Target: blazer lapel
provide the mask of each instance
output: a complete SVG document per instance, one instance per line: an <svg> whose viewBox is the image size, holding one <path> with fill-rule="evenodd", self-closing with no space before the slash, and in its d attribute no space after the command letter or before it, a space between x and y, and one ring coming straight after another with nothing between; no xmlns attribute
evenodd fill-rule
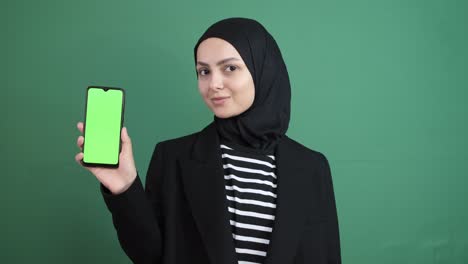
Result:
<svg viewBox="0 0 468 264"><path fill-rule="evenodd" d="M220 263L231 264L237 263L234 244L229 221L229 214L227 208L221 153L218 136L213 122L200 132L193 146L189 160L185 160L181 164L183 184L194 217L212 264L216 264Z"/></svg>
<svg viewBox="0 0 468 264"><path fill-rule="evenodd" d="M292 263L298 246L302 230L305 223L305 216L308 198L310 185L311 169L306 166L311 166L307 161L304 150L300 149L298 145L285 135L280 142L276 153L277 183L277 202L275 221L269 247L267 254L266 264L279 264Z"/></svg>

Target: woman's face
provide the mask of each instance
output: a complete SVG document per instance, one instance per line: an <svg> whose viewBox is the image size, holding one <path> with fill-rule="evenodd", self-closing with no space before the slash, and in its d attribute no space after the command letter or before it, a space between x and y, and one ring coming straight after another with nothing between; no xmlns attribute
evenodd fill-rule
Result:
<svg viewBox="0 0 468 264"><path fill-rule="evenodd" d="M238 115L245 111L253 104L255 93L254 85L252 77L248 69L237 50L228 42L219 38L208 38L200 43L197 50L197 63L196 65L198 77L198 86L200 94L207 105L218 118L227 118ZM216 98L225 98L218 100Z"/></svg>

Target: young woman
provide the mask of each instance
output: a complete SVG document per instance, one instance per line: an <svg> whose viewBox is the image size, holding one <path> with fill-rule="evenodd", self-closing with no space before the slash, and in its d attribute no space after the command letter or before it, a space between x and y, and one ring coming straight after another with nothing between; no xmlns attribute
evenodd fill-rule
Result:
<svg viewBox="0 0 468 264"><path fill-rule="evenodd" d="M214 120L201 131L185 136L156 143L148 170L144 188L134 163L131 141L126 129L122 129L122 149L119 169L88 168L99 180L104 201L111 214L120 244L133 263L162 263L166 264L207 263L217 264L250 263L284 264L295 263L341 263L339 228L330 168L327 159L322 153L309 149L285 135L290 119L290 84L287 70L275 40L258 21L244 18L229 18L217 22L208 28L195 45L194 52L199 92L205 103L214 112ZM79 152L75 158L80 165L83 153ZM84 139L79 135L77 144L81 149ZM80 121L77 128L82 132L83 125Z"/></svg>

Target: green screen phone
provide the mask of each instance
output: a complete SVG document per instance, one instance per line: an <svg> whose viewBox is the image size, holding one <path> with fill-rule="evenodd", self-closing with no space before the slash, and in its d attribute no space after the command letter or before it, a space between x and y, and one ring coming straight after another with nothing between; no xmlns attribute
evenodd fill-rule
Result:
<svg viewBox="0 0 468 264"><path fill-rule="evenodd" d="M108 167L117 168L119 165L119 156L121 149L121 130L123 126L125 103L125 92L123 88L96 86L88 86L86 93L86 97L85 118L83 132L84 141L83 146L83 158L82 162L84 166L99 167Z"/></svg>

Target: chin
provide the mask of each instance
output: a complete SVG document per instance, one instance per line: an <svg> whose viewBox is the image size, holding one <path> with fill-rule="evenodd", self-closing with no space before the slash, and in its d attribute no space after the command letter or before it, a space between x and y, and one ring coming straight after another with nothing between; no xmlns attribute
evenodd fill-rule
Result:
<svg viewBox="0 0 468 264"><path fill-rule="evenodd" d="M225 114L223 113L221 114L217 113L213 113L219 118L228 118L232 116L232 115Z"/></svg>
<svg viewBox="0 0 468 264"><path fill-rule="evenodd" d="M234 114L228 112L220 111L213 111L214 114L219 118L228 118L234 116Z"/></svg>

